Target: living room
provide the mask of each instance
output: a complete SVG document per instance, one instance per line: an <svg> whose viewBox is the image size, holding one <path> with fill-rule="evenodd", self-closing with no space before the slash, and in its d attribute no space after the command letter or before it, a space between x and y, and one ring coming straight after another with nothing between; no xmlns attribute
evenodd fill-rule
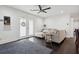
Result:
<svg viewBox="0 0 79 59"><path fill-rule="evenodd" d="M37 40L40 41L40 40L45 42L50 45L52 44L49 42L53 42L58 45L58 44L60 45L63 41L67 39L68 40L76 42L75 41L74 30L79 28L78 26L79 24L79 6L73 5L74 6L68 5L67 6L65 5L60 6L62 5L1 5L0 8L0 42L1 46L6 45L9 43L18 41L19 39L19 41L22 40L32 37L34 37L38 38ZM44 48L47 50L44 52L44 49L41 50L41 52L27 52L26 50L26 53L48 53L49 51L54 50L48 47ZM6 23L4 15L5 16L9 18L10 18L10 24L6 25L8 24L4 24ZM4 49L0 51L3 51L1 52L0 53L5 53L9 54L9 53L9 49L7 53L7 50L4 50L7 46L6 46L3 48L0 47L2 49ZM33 42L32 43L36 40L35 39L34 40L33 38L29 40ZM16 53L24 53L25 49L23 52L17 52L18 50L17 51L16 49ZM69 51L69 53L74 53L71 51ZM68 52L67 50L66 52L62 52L64 53ZM15 52L10 52L10 53L14 53ZM15 51L15 50L11 50L11 51ZM58 53L62 53L61 51ZM75 44L74 42L73 46ZM45 10L42 10L43 9ZM41 40L42 39L44 40ZM61 49L62 51L62 48Z"/></svg>

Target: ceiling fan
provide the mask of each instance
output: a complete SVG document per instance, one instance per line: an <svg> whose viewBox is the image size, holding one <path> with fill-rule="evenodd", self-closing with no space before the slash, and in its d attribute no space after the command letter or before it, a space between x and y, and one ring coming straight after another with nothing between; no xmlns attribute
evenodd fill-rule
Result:
<svg viewBox="0 0 79 59"><path fill-rule="evenodd" d="M44 13L48 13L45 11L52 8L50 7L49 7L42 9L44 8L40 5L38 5L38 8L40 9L32 10L33 11L38 11L38 13L43 12Z"/></svg>

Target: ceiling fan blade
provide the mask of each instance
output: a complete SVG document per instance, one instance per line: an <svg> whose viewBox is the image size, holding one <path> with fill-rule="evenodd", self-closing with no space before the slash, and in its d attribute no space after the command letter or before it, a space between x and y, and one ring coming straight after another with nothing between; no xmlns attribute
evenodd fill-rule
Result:
<svg viewBox="0 0 79 59"><path fill-rule="evenodd" d="M41 12L48 13L46 11L42 10L43 11L39 11L38 14Z"/></svg>
<svg viewBox="0 0 79 59"><path fill-rule="evenodd" d="M48 13L47 12L43 10L44 13Z"/></svg>
<svg viewBox="0 0 79 59"><path fill-rule="evenodd" d="M47 10L52 8L50 7L46 8L42 10Z"/></svg>
<svg viewBox="0 0 79 59"><path fill-rule="evenodd" d="M42 9L41 5L38 5L40 10L42 10Z"/></svg>

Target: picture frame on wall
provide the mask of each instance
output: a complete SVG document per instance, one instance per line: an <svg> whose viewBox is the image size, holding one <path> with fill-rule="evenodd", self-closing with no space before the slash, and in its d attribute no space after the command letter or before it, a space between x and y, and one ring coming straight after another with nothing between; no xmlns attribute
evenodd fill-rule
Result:
<svg viewBox="0 0 79 59"><path fill-rule="evenodd" d="M3 24L4 22L4 30L7 31L11 30L11 25L10 27L11 23L11 17L9 16L5 16L3 17L4 21Z"/></svg>
<svg viewBox="0 0 79 59"><path fill-rule="evenodd" d="M10 17L8 16L4 16L4 25L10 25Z"/></svg>

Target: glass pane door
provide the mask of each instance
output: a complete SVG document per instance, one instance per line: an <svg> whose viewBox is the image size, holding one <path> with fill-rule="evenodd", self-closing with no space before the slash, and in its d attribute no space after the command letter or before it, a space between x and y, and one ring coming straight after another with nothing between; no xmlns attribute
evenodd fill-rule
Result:
<svg viewBox="0 0 79 59"><path fill-rule="evenodd" d="M20 37L25 37L26 35L26 19L22 18L20 20Z"/></svg>

